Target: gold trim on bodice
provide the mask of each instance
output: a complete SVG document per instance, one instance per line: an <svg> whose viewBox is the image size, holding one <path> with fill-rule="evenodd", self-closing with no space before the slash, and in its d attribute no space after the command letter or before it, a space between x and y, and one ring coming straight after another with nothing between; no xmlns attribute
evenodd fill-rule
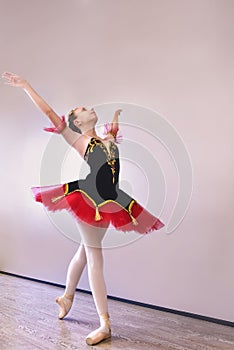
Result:
<svg viewBox="0 0 234 350"><path fill-rule="evenodd" d="M88 158L88 154L93 152L94 146L98 145L99 146L102 148L106 156L106 161L107 163L110 167L112 174L112 179L114 185L115 179L115 165L116 161L115 156L115 152L117 148L114 143L115 142L110 141L109 152L108 149L104 142L98 139L93 137L89 142L84 158L87 162Z"/></svg>
<svg viewBox="0 0 234 350"><path fill-rule="evenodd" d="M94 204L95 208L95 221L100 221L102 218L99 212L99 207L101 207L106 204L112 202L117 204L118 205L127 212L131 218L133 225L137 225L138 224L137 220L133 217L132 212L132 207L135 202L136 204L136 200L132 199L132 200L128 206L128 210L119 203L114 200L108 199L110 200L106 200L99 204L98 204L94 201L92 197L91 197L84 191L80 189L77 189L73 191L68 193L68 184L65 184L65 187L64 194L58 197L53 198L50 200L54 203L70 194L77 192L79 192L83 194Z"/></svg>

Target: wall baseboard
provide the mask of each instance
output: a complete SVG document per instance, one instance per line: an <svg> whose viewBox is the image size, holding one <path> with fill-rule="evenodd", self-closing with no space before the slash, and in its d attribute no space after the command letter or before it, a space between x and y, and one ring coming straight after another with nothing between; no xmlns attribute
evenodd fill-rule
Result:
<svg viewBox="0 0 234 350"><path fill-rule="evenodd" d="M214 318L207 316L191 313L178 310L171 309L159 306L144 303L127 299L122 298L108 295L108 299L119 301L125 303L137 305L137 306L149 308L165 312L176 314L182 316L188 317L218 324L225 325L225 326L234 327L234 322L229 321L220 319ZM39 283L46 284L62 288L66 288L65 287L64 285L46 281L41 280L8 272L4 271L0 271L0 274L4 274L10 276L24 279ZM76 289L77 291L91 295L92 293L89 291L81 289Z"/></svg>

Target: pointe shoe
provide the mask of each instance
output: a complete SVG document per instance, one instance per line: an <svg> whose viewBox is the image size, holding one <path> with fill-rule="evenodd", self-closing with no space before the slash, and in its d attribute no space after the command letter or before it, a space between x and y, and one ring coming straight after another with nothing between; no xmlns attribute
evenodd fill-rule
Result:
<svg viewBox="0 0 234 350"><path fill-rule="evenodd" d="M56 302L59 306L60 308L58 318L61 319L62 319L67 315L71 308L73 302L74 296L75 295L71 295L65 294L63 296L59 297L56 298Z"/></svg>
<svg viewBox="0 0 234 350"><path fill-rule="evenodd" d="M101 326L97 329L91 332L86 338L86 343L89 345L94 345L99 343L104 340L109 339L111 336L111 327L108 313L106 313L101 315L100 316Z"/></svg>

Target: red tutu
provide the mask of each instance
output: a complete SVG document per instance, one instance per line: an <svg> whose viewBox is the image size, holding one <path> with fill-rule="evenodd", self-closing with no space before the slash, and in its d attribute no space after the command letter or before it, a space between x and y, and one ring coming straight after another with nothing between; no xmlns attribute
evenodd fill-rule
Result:
<svg viewBox="0 0 234 350"><path fill-rule="evenodd" d="M142 234L162 228L164 224L150 213L125 192L118 187L120 165L119 164L119 153L118 148L115 143L118 141L118 124L114 122L110 126L106 125L106 134L114 138L115 142L108 140L109 148L103 141L96 137L91 137L89 141L84 155L84 159L90 167L90 172L85 179L77 180L61 185L38 187L32 188L36 201L41 202L49 211L67 210L71 212L78 220L97 227L107 227L111 224L118 230L125 232L130 231L134 231ZM63 131L63 136L69 140L73 140L74 136L74 132L67 127L63 116L60 126L56 128L47 128L46 131L59 132ZM71 142L75 148L75 142Z"/></svg>
<svg viewBox="0 0 234 350"><path fill-rule="evenodd" d="M151 214L133 199L128 208L127 209L123 207L117 202L113 200L107 200L98 205L94 202L90 196L82 190L78 190L68 194L66 194L66 184L64 185L37 187L33 187L32 189L36 201L42 203L48 210L52 211L67 210L73 214L78 221L80 220L90 225L98 227L107 227L111 224L118 230L125 232L130 231L134 231L143 234L148 233L154 230L158 230L164 226L162 222Z"/></svg>

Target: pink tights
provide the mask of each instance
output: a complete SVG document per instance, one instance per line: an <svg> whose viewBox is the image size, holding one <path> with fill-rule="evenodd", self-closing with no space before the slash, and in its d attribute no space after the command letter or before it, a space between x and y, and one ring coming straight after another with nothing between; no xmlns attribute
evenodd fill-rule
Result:
<svg viewBox="0 0 234 350"><path fill-rule="evenodd" d="M86 264L87 264L88 268L88 272L89 282L95 304L97 311L99 316L107 312L108 311L106 286L103 273L102 239L104 238L107 229L97 228L96 227L80 223L79 226L82 242L79 247L76 253L72 259L69 265L67 273L66 286L65 294L72 295L75 293L76 288Z"/></svg>

